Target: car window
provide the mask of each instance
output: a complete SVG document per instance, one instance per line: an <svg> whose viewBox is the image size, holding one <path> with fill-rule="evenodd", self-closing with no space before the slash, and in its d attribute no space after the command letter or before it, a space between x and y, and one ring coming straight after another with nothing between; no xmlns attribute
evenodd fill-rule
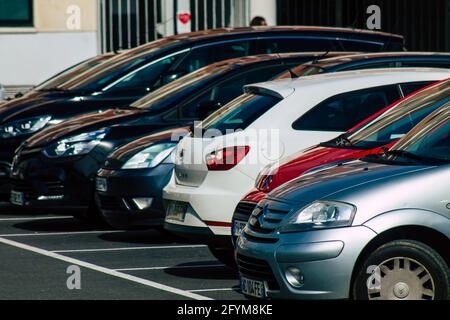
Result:
<svg viewBox="0 0 450 320"><path fill-rule="evenodd" d="M390 85L375 88L365 89L337 95L324 101L312 109L293 123L292 127L296 130L315 131L347 131L370 116L401 98L396 85Z"/></svg>
<svg viewBox="0 0 450 320"><path fill-rule="evenodd" d="M216 62L250 55L250 41L237 41L213 45L210 45L193 49L190 54L186 56L180 64L176 67L176 71L183 73L189 73L198 69Z"/></svg>
<svg viewBox="0 0 450 320"><path fill-rule="evenodd" d="M229 131L244 130L256 120L282 100L277 97L266 95L260 95L245 93L232 101L225 106L214 113L202 122L199 126L203 131L210 130L217 130L226 135Z"/></svg>
<svg viewBox="0 0 450 320"><path fill-rule="evenodd" d="M446 69L450 68L450 58L449 56L449 61L405 61L401 62L403 68L404 67L421 67L440 68L446 68Z"/></svg>
<svg viewBox="0 0 450 320"><path fill-rule="evenodd" d="M450 87L448 82L443 82L418 93L411 97L402 101L354 131L346 138L351 142L352 146L363 149L369 149L385 145L400 138L407 133L428 115L450 101Z"/></svg>
<svg viewBox="0 0 450 320"><path fill-rule="evenodd" d="M295 38L275 39L268 39L263 43L265 43L266 53L270 54L275 53L303 52L322 51L332 51L336 50L336 47L332 40L326 39Z"/></svg>
<svg viewBox="0 0 450 320"><path fill-rule="evenodd" d="M433 83L432 81L422 81L424 82L420 82L408 83L400 84L401 89L404 96L407 96Z"/></svg>
<svg viewBox="0 0 450 320"><path fill-rule="evenodd" d="M391 68L397 68L401 65L395 62L380 62L378 63L359 64L354 66L348 67L344 66L341 68L336 68L335 72L336 71L344 71L342 70L349 71L355 70L370 69Z"/></svg>
<svg viewBox="0 0 450 320"><path fill-rule="evenodd" d="M286 66L279 65L275 66L254 68L245 72L240 72L239 74L217 84L208 89L202 94L179 108L179 116L184 119L204 119L208 115L215 111L237 97L243 94L243 87L246 85L258 82L263 82L269 80L283 70L287 68Z"/></svg>
<svg viewBox="0 0 450 320"><path fill-rule="evenodd" d="M184 53L178 53L149 63L141 67L103 89L103 91L110 93L127 91L138 92L144 94L150 92L158 87L157 83L158 83L161 77Z"/></svg>
<svg viewBox="0 0 450 320"><path fill-rule="evenodd" d="M384 48L384 43L369 42L350 40L341 40L340 43L342 50L346 51L365 52L378 52L383 50Z"/></svg>
<svg viewBox="0 0 450 320"><path fill-rule="evenodd" d="M440 109L419 124L392 148L392 150L402 150L426 159L450 162L450 103L447 103Z"/></svg>

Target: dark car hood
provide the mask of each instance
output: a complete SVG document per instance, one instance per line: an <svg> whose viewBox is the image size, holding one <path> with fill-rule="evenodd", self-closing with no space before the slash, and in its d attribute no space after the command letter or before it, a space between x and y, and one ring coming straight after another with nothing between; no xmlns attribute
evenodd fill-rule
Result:
<svg viewBox="0 0 450 320"><path fill-rule="evenodd" d="M116 124L119 119L124 121L129 118L131 119L143 113L143 110L131 109L114 109L103 112L78 116L69 120L47 128L29 138L26 143L28 148L42 147L68 136L72 136L80 133L98 129Z"/></svg>
<svg viewBox="0 0 450 320"><path fill-rule="evenodd" d="M105 168L110 169L120 169L123 165L126 162L132 157L141 151L145 149L151 145L157 143L172 142L176 142L189 133L190 129L189 127L182 127L180 128L175 128L167 130L153 134L145 136L139 139L129 143L119 148L110 154L105 164Z"/></svg>
<svg viewBox="0 0 450 320"><path fill-rule="evenodd" d="M431 167L423 166L391 165L372 163L358 160L331 167L306 174L283 185L269 194L269 198L275 198L283 201L295 203L309 203L329 196L349 188L356 187L378 180L399 176L412 172L426 169Z"/></svg>

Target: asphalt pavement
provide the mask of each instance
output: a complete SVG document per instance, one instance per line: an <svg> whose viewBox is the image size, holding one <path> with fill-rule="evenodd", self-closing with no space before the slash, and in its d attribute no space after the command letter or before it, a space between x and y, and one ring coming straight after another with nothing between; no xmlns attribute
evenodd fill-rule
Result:
<svg viewBox="0 0 450 320"><path fill-rule="evenodd" d="M92 228L67 215L37 213L32 215L11 209L9 205L0 205L0 299L87 299L91 300L118 299L172 300L187 299L201 300L205 299L224 300L244 299L238 292L239 284L237 273L224 266L211 255L206 246L187 242L173 236L153 230L145 231L123 231Z"/></svg>

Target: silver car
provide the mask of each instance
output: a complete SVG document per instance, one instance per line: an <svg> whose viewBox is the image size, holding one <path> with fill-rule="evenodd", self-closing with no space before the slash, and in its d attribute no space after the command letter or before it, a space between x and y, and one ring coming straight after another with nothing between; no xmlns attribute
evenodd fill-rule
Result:
<svg viewBox="0 0 450 320"><path fill-rule="evenodd" d="M258 204L237 243L236 255L241 277L241 289L244 294L261 298L306 299L328 299L419 300L448 299L450 295L450 249L450 95L446 104L425 119L383 155L376 155L326 168L318 168L276 189Z"/></svg>

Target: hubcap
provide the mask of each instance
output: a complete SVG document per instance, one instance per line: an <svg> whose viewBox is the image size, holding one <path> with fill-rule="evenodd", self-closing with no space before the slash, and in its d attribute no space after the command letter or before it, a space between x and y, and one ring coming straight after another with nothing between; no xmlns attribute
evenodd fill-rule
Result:
<svg viewBox="0 0 450 320"><path fill-rule="evenodd" d="M412 259L404 257L397 257L386 260L376 268L374 273L368 281L368 298L371 300L433 300L435 295L435 288L434 281L429 271L420 263Z"/></svg>

